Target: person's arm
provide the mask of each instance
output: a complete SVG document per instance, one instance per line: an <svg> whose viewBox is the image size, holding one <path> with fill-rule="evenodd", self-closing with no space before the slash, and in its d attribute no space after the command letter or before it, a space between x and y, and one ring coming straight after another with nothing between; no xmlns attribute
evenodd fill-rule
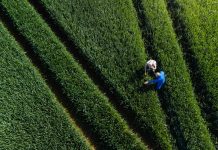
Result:
<svg viewBox="0 0 218 150"><path fill-rule="evenodd" d="M159 81L158 77L157 79L151 80L148 81L147 84L154 84L159 82Z"/></svg>
<svg viewBox="0 0 218 150"><path fill-rule="evenodd" d="M156 78L158 79L150 80L143 83L145 84L154 84L159 82L159 78Z"/></svg>

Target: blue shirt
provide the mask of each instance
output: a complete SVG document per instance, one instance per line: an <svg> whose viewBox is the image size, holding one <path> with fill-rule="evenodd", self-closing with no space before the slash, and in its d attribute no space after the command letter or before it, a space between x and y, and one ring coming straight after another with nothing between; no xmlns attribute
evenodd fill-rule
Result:
<svg viewBox="0 0 218 150"><path fill-rule="evenodd" d="M148 84L156 84L156 90L158 90L162 87L165 82L165 73L162 71L160 71L160 76L156 77L156 79L148 81Z"/></svg>

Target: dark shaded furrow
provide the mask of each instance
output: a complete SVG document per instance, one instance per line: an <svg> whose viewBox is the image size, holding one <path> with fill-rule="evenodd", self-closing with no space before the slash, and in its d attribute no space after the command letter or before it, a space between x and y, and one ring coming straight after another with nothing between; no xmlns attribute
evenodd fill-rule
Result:
<svg viewBox="0 0 218 150"><path fill-rule="evenodd" d="M6 10L2 7L0 5L0 18L5 26L21 47L25 52L26 56L30 59L32 63L39 71L42 77L57 99L62 105L70 116L72 120L73 120L80 131L86 138L88 143L93 146L92 149L95 149L95 145L92 139L90 134L87 131L84 126L82 126L80 122L75 116L76 112L74 110L72 103L67 96L63 91L61 87L55 80L53 77L52 72L49 70L45 68L47 68L43 60L40 60L40 57L34 51L31 44L28 41L23 35L19 34L19 32L14 25L13 22L8 16L4 15L4 13Z"/></svg>
<svg viewBox="0 0 218 150"><path fill-rule="evenodd" d="M102 75L100 70L94 69L94 65L88 61L90 59L89 58L81 53L80 53L79 49L74 42L68 35L65 31L53 18L48 12L46 9L39 1L29 0L29 1L32 5L42 17L44 19L51 29L59 39L65 46L70 53L71 53L73 58L80 64L83 69L87 73L89 77L99 89L110 101L119 113L125 119L128 124L129 127L140 136L143 141L148 147L150 149L156 148L158 149L153 141L150 136L141 133L139 128L135 127L133 118L134 118L131 113L118 103L118 98L123 97L116 94L118 93L114 88L108 88L113 86L108 86L108 83L105 82L106 80L103 75Z"/></svg>
<svg viewBox="0 0 218 150"><path fill-rule="evenodd" d="M143 8L141 0L133 0L133 2L137 15L139 25L141 32L142 30L142 36L144 41L144 45L149 59L150 56L150 58L158 61L156 56L153 52L152 54L153 46L152 42L153 40L153 33L151 29L151 26L147 20L148 20L144 13L143 12ZM147 29L147 30L144 28L146 25Z"/></svg>

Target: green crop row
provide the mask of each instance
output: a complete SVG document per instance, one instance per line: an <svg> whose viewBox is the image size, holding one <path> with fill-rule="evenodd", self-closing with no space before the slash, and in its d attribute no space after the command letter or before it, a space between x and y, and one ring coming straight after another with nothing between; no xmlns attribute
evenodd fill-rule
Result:
<svg viewBox="0 0 218 150"><path fill-rule="evenodd" d="M0 78L1 78L0 82L1 86L0 90L1 100L0 115L1 113L0 122L0 149L76 149L74 150L83 149L91 149L85 139L71 120L69 116L60 105L55 97L46 85L39 73L26 57L23 51L6 29L0 21Z"/></svg>
<svg viewBox="0 0 218 150"><path fill-rule="evenodd" d="M23 36L27 43L31 44L33 52L37 54L45 67L52 72L53 77L71 102L72 106L76 113L77 119L79 119L80 124L82 124L92 136L95 146L100 149L146 149L146 147L138 137L129 128L126 123L108 101L108 100L97 88L82 69L76 62L54 34L47 25L26 0L18 0L10 1L12 0L4 0L0 2L1 8L10 20L18 32Z"/></svg>
<svg viewBox="0 0 218 150"><path fill-rule="evenodd" d="M166 84L162 91L160 91L160 95L166 105L166 109L170 117L170 123L173 129L175 128L173 132L178 144L179 148L186 149L214 149L207 127L201 115L201 112L196 99L187 67L186 66L182 51L178 43L169 14L168 16L167 6L164 0L153 0L151 1L141 0L142 9L146 25L144 25L143 29L148 38L147 38L150 49L150 53L156 58L161 69L165 71L167 75Z"/></svg>
<svg viewBox="0 0 218 150"><path fill-rule="evenodd" d="M149 139L153 139L156 145L162 149L172 149L171 139L165 120L165 116L161 108L156 92L143 88L143 72L145 60L148 59L145 53L144 47L136 15L133 4L131 0L106 0L102 1L88 0L40 0L40 6L45 8L54 21L50 24L56 23L57 27L61 28L70 41L76 45L77 49L73 50L80 53L85 58L87 63L92 69L103 83L102 85L111 93L117 97L117 104L126 110L126 113L135 127L140 131L141 135L147 135Z"/></svg>
<svg viewBox="0 0 218 150"><path fill-rule="evenodd" d="M216 134L218 138L218 82L216 81L218 74L218 50L217 52L218 44L218 37L218 13L213 11L218 11L218 6L216 10L212 8L218 5L214 3L216 2L212 0L193 1L191 2L187 0L178 0L173 3L170 3L172 7L171 10L173 18L179 22L180 22L184 25L178 29L178 33L186 43L181 42L186 49L185 52L191 54L192 57L189 63L193 63L193 59L195 61L195 65L191 67L191 75L193 76L194 84L195 85L199 101L203 109L206 114L206 119L209 123L208 124L213 134Z"/></svg>

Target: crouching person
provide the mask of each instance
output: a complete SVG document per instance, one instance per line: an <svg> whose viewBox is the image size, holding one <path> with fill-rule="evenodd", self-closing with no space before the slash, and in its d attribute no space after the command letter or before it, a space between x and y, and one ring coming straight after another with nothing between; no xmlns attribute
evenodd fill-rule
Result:
<svg viewBox="0 0 218 150"><path fill-rule="evenodd" d="M156 78L153 80L146 81L144 84L147 85L152 84L156 84L156 85L155 89L158 90L160 90L163 85L164 85L165 81L165 73L162 71L158 72L155 73Z"/></svg>

